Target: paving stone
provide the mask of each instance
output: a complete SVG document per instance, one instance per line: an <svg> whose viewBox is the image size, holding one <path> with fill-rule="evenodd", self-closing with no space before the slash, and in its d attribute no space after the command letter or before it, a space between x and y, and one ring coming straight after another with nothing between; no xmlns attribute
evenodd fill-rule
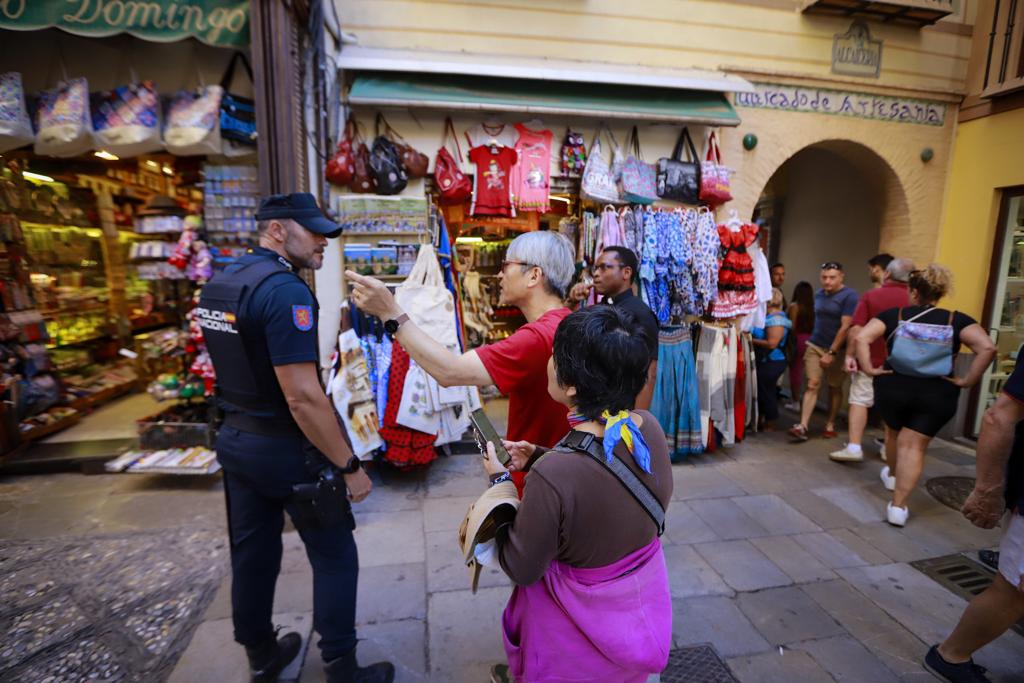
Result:
<svg viewBox="0 0 1024 683"><path fill-rule="evenodd" d="M790 585L792 580L747 540L708 543L694 546L700 554L721 576L728 585L738 591L752 591L766 588Z"/></svg>
<svg viewBox="0 0 1024 683"><path fill-rule="evenodd" d="M487 672L494 663L506 661L500 626L501 615L511 592L509 588L484 588L473 595L469 590L435 593L429 596L428 611L429 675L433 681L487 681Z"/></svg>
<svg viewBox="0 0 1024 683"><path fill-rule="evenodd" d="M862 558L871 564L887 564L893 560L882 552L875 546L848 529L836 529L829 532L831 535L853 551ZM879 527L883 525L887 526L887 523L878 523Z"/></svg>
<svg viewBox="0 0 1024 683"><path fill-rule="evenodd" d="M204 621L208 621L222 619L231 617L232 610L231 601L231 577L229 573L222 581L213 600L203 615Z"/></svg>
<svg viewBox="0 0 1024 683"><path fill-rule="evenodd" d="M297 531L286 531L282 536L282 546L283 550L281 566L281 574L299 574L305 576L310 583L312 579L312 569L310 565L304 544Z"/></svg>
<svg viewBox="0 0 1024 683"><path fill-rule="evenodd" d="M455 532L448 531L426 533L427 554L426 571L426 590L431 593L438 591L464 590L470 587L469 573L458 546ZM480 575L478 587L510 586L510 579L499 569L484 567Z"/></svg>
<svg viewBox="0 0 1024 683"><path fill-rule="evenodd" d="M672 596L676 598L685 598L710 595L732 595L733 591L696 551L692 546L684 545L666 545L664 551Z"/></svg>
<svg viewBox="0 0 1024 683"><path fill-rule="evenodd" d="M808 533L821 531L820 527L802 514L794 509L777 495L770 495L750 496L732 499L738 506L759 524L772 534L781 535L799 533Z"/></svg>
<svg viewBox="0 0 1024 683"><path fill-rule="evenodd" d="M809 641L795 645L794 648L806 652L839 683L858 683L862 682L881 683L900 683L898 677L860 643L849 635Z"/></svg>
<svg viewBox="0 0 1024 683"><path fill-rule="evenodd" d="M772 647L753 626L730 597L707 596L673 601L673 624L675 647L705 643L711 643L722 658L752 654L767 650Z"/></svg>
<svg viewBox="0 0 1024 683"><path fill-rule="evenodd" d="M400 620L358 627L358 658L361 666L381 661L391 661L395 666L395 683L425 682L429 680L426 669L426 623L421 620ZM298 683L325 683L326 677L318 651L314 647L308 652ZM315 631L311 640L315 644L319 637Z"/></svg>
<svg viewBox="0 0 1024 683"><path fill-rule="evenodd" d="M931 535L939 535L953 542L958 546L958 550L987 548L999 545L1004 529L998 527L993 529L982 529L973 525L958 511L952 510L943 506L941 510L933 513L918 515L913 516L905 529L913 531L917 529L927 530Z"/></svg>
<svg viewBox="0 0 1024 683"><path fill-rule="evenodd" d="M884 519L884 504L880 504L879 500L872 495L862 487L856 486L845 486L843 487L828 487L813 489L813 493L863 523L876 522Z"/></svg>
<svg viewBox="0 0 1024 683"><path fill-rule="evenodd" d="M417 511L387 513L367 513L357 516L357 525L355 535L359 551L361 568L391 564L418 563L425 561L425 550L422 514Z"/></svg>
<svg viewBox="0 0 1024 683"><path fill-rule="evenodd" d="M881 523L863 524L851 528L850 532L862 539L876 549L897 562L906 562L938 556L947 553L941 552L934 552L916 542L901 530L882 521Z"/></svg>
<svg viewBox="0 0 1024 683"><path fill-rule="evenodd" d="M424 562L398 565L381 565L360 569L357 597L357 624L363 625L407 619L426 619L426 571Z"/></svg>
<svg viewBox="0 0 1024 683"><path fill-rule="evenodd" d="M826 566L832 569L870 564L871 563L845 545L829 532L821 532L810 534L800 534L791 536L796 542Z"/></svg>
<svg viewBox="0 0 1024 683"><path fill-rule="evenodd" d="M836 574L824 565L791 538L787 536L773 536L751 539L751 543L767 556L771 561L785 572L794 582L799 583L836 579Z"/></svg>
<svg viewBox="0 0 1024 683"><path fill-rule="evenodd" d="M738 595L737 602L740 608L758 630L771 643L776 645L790 644L805 640L846 634L845 630L807 595L797 587L785 587Z"/></svg>
<svg viewBox="0 0 1024 683"><path fill-rule="evenodd" d="M827 530L852 526L858 523L858 520L843 511L820 496L808 490L787 491L779 495L789 504L823 529Z"/></svg>
<svg viewBox="0 0 1024 683"><path fill-rule="evenodd" d="M768 652L752 656L729 659L727 663L741 683L780 683L784 682L817 683L836 683L834 679L824 670L805 652L784 649L781 655L778 648Z"/></svg>
<svg viewBox="0 0 1024 683"><path fill-rule="evenodd" d="M666 511L666 528L665 535L672 544L685 544L698 543L721 540L711 527L706 524L693 510L687 502L673 500Z"/></svg>
<svg viewBox="0 0 1024 683"><path fill-rule="evenodd" d="M766 529L745 513L732 499L713 499L711 500L695 500L690 502L690 506L705 523L721 538L727 540L739 539L769 535Z"/></svg>
<svg viewBox="0 0 1024 683"><path fill-rule="evenodd" d="M433 498L428 499L423 502L423 524L425 532L442 531L451 531L453 539L471 505L479 498L475 497L459 497Z"/></svg>
<svg viewBox="0 0 1024 683"><path fill-rule="evenodd" d="M672 499L681 501L705 498L722 498L743 495L744 491L737 483L713 467L712 466L674 466L672 470L674 485Z"/></svg>

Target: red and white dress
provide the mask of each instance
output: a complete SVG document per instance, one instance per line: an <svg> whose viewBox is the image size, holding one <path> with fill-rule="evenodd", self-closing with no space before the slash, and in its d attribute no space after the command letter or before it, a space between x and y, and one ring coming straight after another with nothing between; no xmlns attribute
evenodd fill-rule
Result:
<svg viewBox="0 0 1024 683"><path fill-rule="evenodd" d="M746 248L756 241L760 227L750 224L745 224L735 231L724 225L719 225L718 230L722 248L719 264L718 297L713 307L712 315L717 318L733 318L754 312L758 306L754 265Z"/></svg>

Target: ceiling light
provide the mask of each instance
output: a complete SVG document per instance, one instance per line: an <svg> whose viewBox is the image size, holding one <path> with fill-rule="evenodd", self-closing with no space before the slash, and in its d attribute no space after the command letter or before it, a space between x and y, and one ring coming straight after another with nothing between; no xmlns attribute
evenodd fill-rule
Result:
<svg viewBox="0 0 1024 683"><path fill-rule="evenodd" d="M34 180L44 182L55 182L53 178L45 175L35 173L28 171L23 171L22 173L23 177L30 180Z"/></svg>
<svg viewBox="0 0 1024 683"><path fill-rule="evenodd" d="M95 156L101 159L111 161L115 161L120 160L118 156L105 150L99 150L94 153Z"/></svg>
<svg viewBox="0 0 1024 683"><path fill-rule="evenodd" d="M173 168L168 165L163 165L161 170L165 174L169 176L173 176L174 172Z"/></svg>
<svg viewBox="0 0 1024 683"><path fill-rule="evenodd" d="M148 166L155 169L159 169L160 168L160 164L153 160L146 160L145 163Z"/></svg>

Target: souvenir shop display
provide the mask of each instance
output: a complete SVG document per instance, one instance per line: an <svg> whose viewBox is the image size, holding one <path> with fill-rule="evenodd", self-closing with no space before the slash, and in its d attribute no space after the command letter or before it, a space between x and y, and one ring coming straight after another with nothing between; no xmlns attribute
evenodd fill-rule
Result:
<svg viewBox="0 0 1024 683"><path fill-rule="evenodd" d="M34 137L32 123L27 110L21 74L17 72L0 73L0 154L23 146L33 141Z"/></svg>
<svg viewBox="0 0 1024 683"><path fill-rule="evenodd" d="M659 159L656 179L658 196L664 199L669 199L692 205L698 204L700 199L701 179L701 165L687 127L683 127L671 157ZM681 157L685 147L687 158L685 162Z"/></svg>
<svg viewBox="0 0 1024 683"><path fill-rule="evenodd" d="M706 158L701 167L701 181L699 199L709 206L715 207L732 200L731 189L731 170L722 164L721 153L715 132L711 132L708 138Z"/></svg>
<svg viewBox="0 0 1024 683"><path fill-rule="evenodd" d="M39 155L59 157L74 157L87 151L93 147L91 116L90 118L88 85L85 78L74 78L61 83L56 88L39 93L35 122L35 153Z"/></svg>
<svg viewBox="0 0 1024 683"><path fill-rule="evenodd" d="M511 172L511 186L518 212L535 212L546 213L550 211L550 179L552 134L550 130L540 130L530 129L527 125L541 125L540 121L533 120L523 124L515 124L514 128L518 133L515 149L517 161Z"/></svg>
<svg viewBox="0 0 1024 683"><path fill-rule="evenodd" d="M581 179L581 196L586 199L601 203L617 203L620 199L618 185L619 173L622 162L622 153L611 132L607 127L602 125L595 134ZM601 134L603 130L609 142L609 158L607 162L601 146Z"/></svg>
<svg viewBox="0 0 1024 683"><path fill-rule="evenodd" d="M451 205L462 204L471 197L473 186L470 178L461 171L459 161L462 157L461 149L450 117L445 120L444 132L442 136L441 146L436 154L434 176L439 195L439 202L443 205ZM456 154L453 158L448 146L449 140L454 142Z"/></svg>
<svg viewBox="0 0 1024 683"><path fill-rule="evenodd" d="M354 177L355 165L353 141L355 120L350 116L346 121L341 140L339 141L334 154L328 162L325 168L325 177L327 181L335 185L343 187L349 184Z"/></svg>
<svg viewBox="0 0 1024 683"><path fill-rule="evenodd" d="M164 145L168 152L180 156L220 154L223 146L220 125L220 114L223 89L220 85L201 86L194 90L181 90L173 97L167 112L167 119L164 131Z"/></svg>
<svg viewBox="0 0 1024 683"><path fill-rule="evenodd" d="M518 158L515 148L492 143L474 147L469 150L468 156L475 169L475 185L470 212L473 216L516 216L510 174Z"/></svg>
<svg viewBox="0 0 1024 683"><path fill-rule="evenodd" d="M587 159L585 141L582 134L567 128L560 151L560 171L563 176L578 177L583 173Z"/></svg>
<svg viewBox="0 0 1024 683"><path fill-rule="evenodd" d="M656 175L653 167L643 161L639 142L638 127L634 125L626 144L629 153L622 165L620 181L620 187L622 199L629 203L640 204L653 204L658 198L656 190Z"/></svg>
<svg viewBox="0 0 1024 683"><path fill-rule="evenodd" d="M390 135L390 128L382 114L378 113L375 125L375 137L371 146L369 162L377 193L385 195L394 195L399 193L406 187L409 177L408 173L403 165L402 154Z"/></svg>
<svg viewBox="0 0 1024 683"><path fill-rule="evenodd" d="M160 135L160 102L152 82L144 81L117 87L112 90L92 94L91 114L93 129L93 138L96 146L116 156L135 156L160 150L162 146Z"/></svg>

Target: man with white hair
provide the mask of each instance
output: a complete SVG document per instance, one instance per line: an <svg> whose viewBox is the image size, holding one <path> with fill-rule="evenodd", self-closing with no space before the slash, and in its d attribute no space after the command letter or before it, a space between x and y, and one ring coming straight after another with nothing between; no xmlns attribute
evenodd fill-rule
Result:
<svg viewBox="0 0 1024 683"><path fill-rule="evenodd" d="M873 378L860 370L854 355L855 346L852 341L860 330L874 317L889 309L909 306L909 297L907 281L915 266L911 260L902 257L890 260L884 270L881 286L866 292L862 295L853 314L845 360L845 370L851 374L848 416L849 427L848 444L842 449L830 453L830 459L840 462L858 462L863 460L862 440L867 423L868 413L874 402ZM880 338L871 347L871 358L875 367L882 367L887 356L885 340ZM895 444L891 444L894 458L882 471L881 477L887 489L892 490L895 486L895 476L889 472L895 468Z"/></svg>
<svg viewBox="0 0 1024 683"><path fill-rule="evenodd" d="M575 252L568 239L556 232L539 231L521 234L509 246L498 277L502 303L520 308L528 323L504 340L456 355L421 331L401 308L385 285L377 279L346 271L346 277L352 286L355 304L361 310L385 321L385 327L424 371L444 386L484 386L495 384L509 399L507 439L551 448L568 432L567 409L547 395L547 365L552 353L554 333L558 325L571 311L562 304L575 272ZM517 486L521 486L522 473L514 473Z"/></svg>

